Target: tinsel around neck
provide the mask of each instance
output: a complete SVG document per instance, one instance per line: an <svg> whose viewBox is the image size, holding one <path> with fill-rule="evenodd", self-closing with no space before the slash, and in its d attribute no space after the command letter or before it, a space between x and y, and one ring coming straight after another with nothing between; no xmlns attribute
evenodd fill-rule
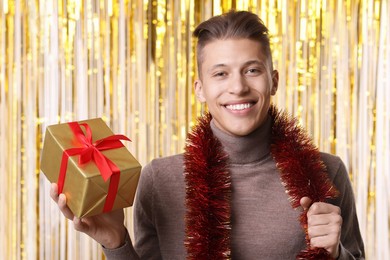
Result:
<svg viewBox="0 0 390 260"><path fill-rule="evenodd" d="M228 162L229 158L219 140L214 136L210 126L211 115L207 113L198 119L198 123L188 135L184 156L186 191L186 214L185 218L186 230L186 238L184 242L187 249L187 259L201 260L216 259L231 259L231 183L231 179ZM311 198L313 202L322 202L337 196L337 191L328 178L325 166L321 160L319 152L303 129L299 127L296 120L289 117L286 113L277 111L275 107L271 106L268 113L272 119L271 142L271 154L280 173L281 181L285 188L293 208L299 207L300 198L307 196ZM297 259L331 259L330 254L323 248L311 248L307 232L307 224L306 211L303 211L299 220L305 231L307 248L297 255Z"/></svg>

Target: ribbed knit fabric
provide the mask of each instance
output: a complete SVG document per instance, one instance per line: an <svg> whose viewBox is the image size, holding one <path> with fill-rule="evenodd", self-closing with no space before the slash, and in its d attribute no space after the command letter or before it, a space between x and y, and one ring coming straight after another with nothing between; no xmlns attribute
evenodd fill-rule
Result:
<svg viewBox="0 0 390 260"><path fill-rule="evenodd" d="M250 259L294 259L298 252L305 247L304 235L298 220L300 211L292 209L274 162L270 155L269 146L271 121L269 118L261 127L249 135L244 137L232 136L218 129L212 120L211 125L214 134L221 142L229 156L232 181L232 258L241 260ZM143 168L138 189L134 209L135 250L141 259L185 259L186 253L184 245L185 184L183 174L183 155L176 155L169 157L156 159ZM355 211L355 204L351 186L344 166L339 158L328 154L322 154L322 158L327 168L331 179L341 194L337 199L330 202L341 207L343 220L340 259L361 259L364 255L363 243L360 234ZM138 259L128 238L124 247L112 250L103 249L108 259Z"/></svg>

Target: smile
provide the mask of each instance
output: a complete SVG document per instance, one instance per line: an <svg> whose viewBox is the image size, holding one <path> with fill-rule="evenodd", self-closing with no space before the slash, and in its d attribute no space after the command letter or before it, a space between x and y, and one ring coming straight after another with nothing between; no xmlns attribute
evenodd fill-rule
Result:
<svg viewBox="0 0 390 260"><path fill-rule="evenodd" d="M252 103L245 103L241 104L237 104L227 105L225 107L230 110L238 111L250 108L251 107L255 104Z"/></svg>

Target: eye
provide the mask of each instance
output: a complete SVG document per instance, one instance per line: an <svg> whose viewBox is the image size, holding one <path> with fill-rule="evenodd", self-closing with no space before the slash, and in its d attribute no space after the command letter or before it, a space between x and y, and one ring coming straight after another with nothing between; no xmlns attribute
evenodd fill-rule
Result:
<svg viewBox="0 0 390 260"><path fill-rule="evenodd" d="M251 75L257 75L261 74L261 70L257 68L250 68L244 73Z"/></svg>
<svg viewBox="0 0 390 260"><path fill-rule="evenodd" d="M213 77L223 77L227 75L227 73L223 71L219 72L217 72L213 74Z"/></svg>

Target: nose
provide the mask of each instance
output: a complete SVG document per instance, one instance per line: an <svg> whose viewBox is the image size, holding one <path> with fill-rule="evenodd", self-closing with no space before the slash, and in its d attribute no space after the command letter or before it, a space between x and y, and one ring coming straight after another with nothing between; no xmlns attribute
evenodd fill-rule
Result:
<svg viewBox="0 0 390 260"><path fill-rule="evenodd" d="M230 94L241 95L249 91L249 87L243 75L235 75L235 76L230 79L232 79L229 85L228 91Z"/></svg>

